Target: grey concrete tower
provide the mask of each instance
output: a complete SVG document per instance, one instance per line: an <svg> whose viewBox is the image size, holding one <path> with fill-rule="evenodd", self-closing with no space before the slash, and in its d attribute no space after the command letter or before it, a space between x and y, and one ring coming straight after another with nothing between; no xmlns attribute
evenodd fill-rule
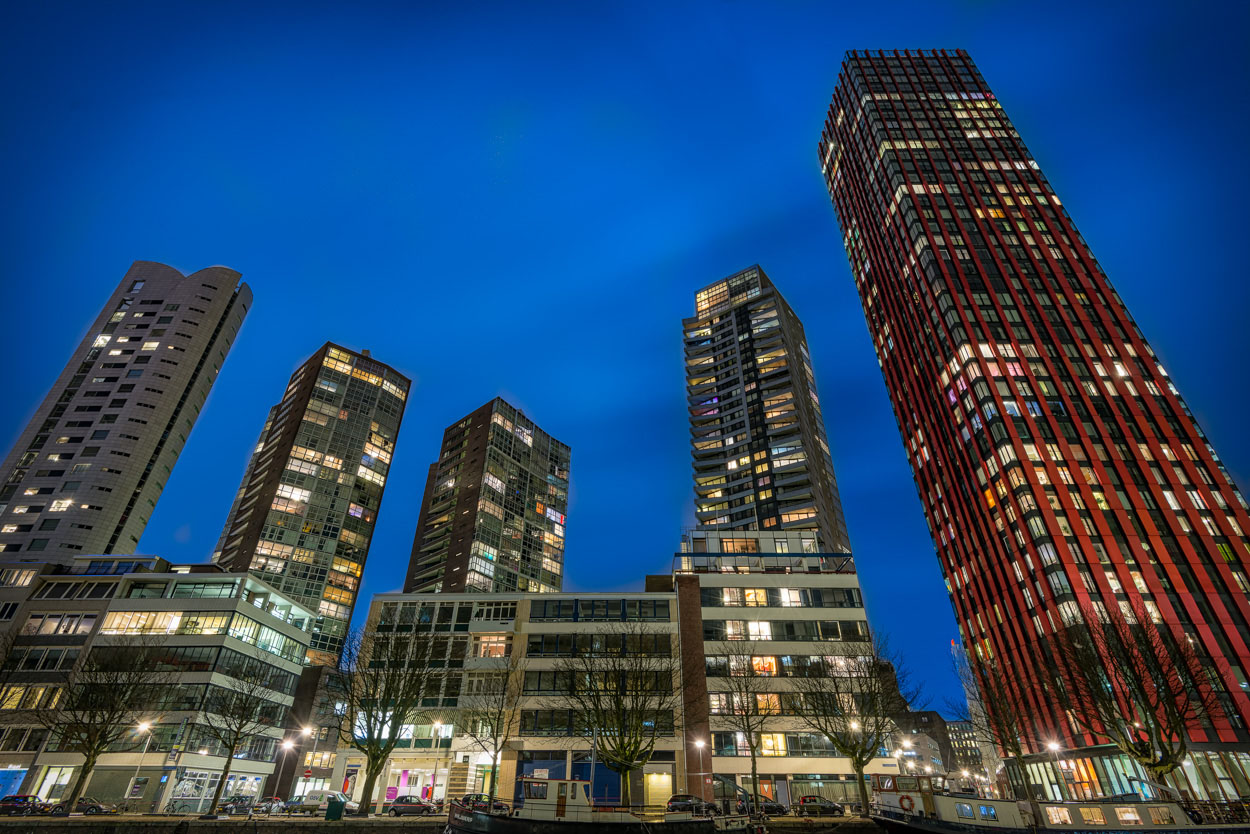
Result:
<svg viewBox="0 0 1250 834"><path fill-rule="evenodd" d="M0 468L0 552L42 560L67 561L80 554L132 554L251 304L251 292L235 270L213 266L187 276L164 264L137 260L113 292Z"/></svg>
<svg viewBox="0 0 1250 834"><path fill-rule="evenodd" d="M804 331L798 318L758 264L697 291L695 316L683 320L688 400L691 425L697 520L700 527L722 530L817 530L821 552L850 552L850 546Z"/></svg>
<svg viewBox="0 0 1250 834"><path fill-rule="evenodd" d="M314 663L332 665L340 652L354 606L396 444L411 380L371 357L368 351L356 352L327 342L294 372L281 401L271 408L214 553L214 561L233 571L249 571L318 613L308 658Z"/></svg>

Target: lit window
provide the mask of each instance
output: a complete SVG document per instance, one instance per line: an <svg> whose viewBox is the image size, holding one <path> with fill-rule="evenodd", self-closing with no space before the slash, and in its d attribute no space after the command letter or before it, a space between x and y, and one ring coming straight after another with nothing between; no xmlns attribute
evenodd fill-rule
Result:
<svg viewBox="0 0 1250 834"><path fill-rule="evenodd" d="M143 351L152 351L156 350L159 346L159 341L150 341L144 343L141 349Z"/></svg>

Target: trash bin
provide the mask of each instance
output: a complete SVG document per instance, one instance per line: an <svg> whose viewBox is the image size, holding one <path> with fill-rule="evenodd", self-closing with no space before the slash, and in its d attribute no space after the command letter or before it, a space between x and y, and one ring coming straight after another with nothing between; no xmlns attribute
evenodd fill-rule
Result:
<svg viewBox="0 0 1250 834"><path fill-rule="evenodd" d="M346 805L345 801L333 798L329 798L327 802L327 807L325 819L329 821L335 821L342 820L344 811Z"/></svg>

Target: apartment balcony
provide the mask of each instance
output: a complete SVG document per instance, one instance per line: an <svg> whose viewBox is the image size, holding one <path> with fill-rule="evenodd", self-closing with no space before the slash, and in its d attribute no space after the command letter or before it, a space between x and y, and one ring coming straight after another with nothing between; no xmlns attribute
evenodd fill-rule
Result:
<svg viewBox="0 0 1250 834"><path fill-rule="evenodd" d="M812 496L812 487L809 479L804 479L804 481L797 484L791 489L787 489L779 485L774 492L780 505L792 502L803 502L810 503Z"/></svg>

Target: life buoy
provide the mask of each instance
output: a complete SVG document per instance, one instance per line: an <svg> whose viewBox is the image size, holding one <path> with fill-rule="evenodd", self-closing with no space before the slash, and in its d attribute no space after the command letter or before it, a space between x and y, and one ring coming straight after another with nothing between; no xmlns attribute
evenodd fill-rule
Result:
<svg viewBox="0 0 1250 834"><path fill-rule="evenodd" d="M902 810L909 812L913 810L915 805L914 800L910 795L902 795L899 800L899 804Z"/></svg>

